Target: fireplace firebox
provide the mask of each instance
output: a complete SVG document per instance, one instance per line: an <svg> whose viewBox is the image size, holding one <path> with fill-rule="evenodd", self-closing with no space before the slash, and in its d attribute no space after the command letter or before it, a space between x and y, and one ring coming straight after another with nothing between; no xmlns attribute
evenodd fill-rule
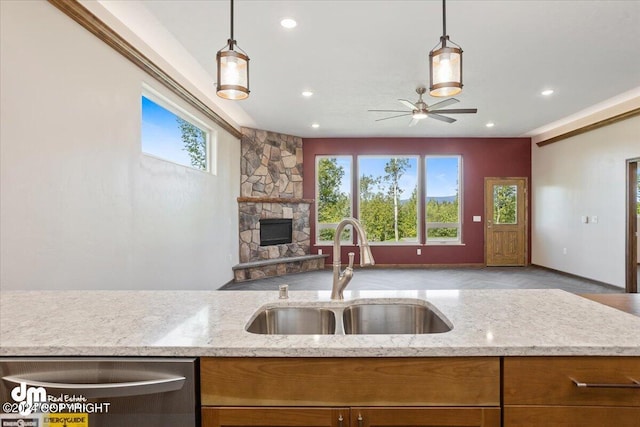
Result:
<svg viewBox="0 0 640 427"><path fill-rule="evenodd" d="M292 219L262 219L259 221L260 225L260 246L266 246L292 243Z"/></svg>

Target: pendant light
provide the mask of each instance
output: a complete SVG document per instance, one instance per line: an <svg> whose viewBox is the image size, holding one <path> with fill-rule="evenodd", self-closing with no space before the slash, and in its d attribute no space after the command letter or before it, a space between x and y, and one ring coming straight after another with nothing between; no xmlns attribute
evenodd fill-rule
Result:
<svg viewBox="0 0 640 427"><path fill-rule="evenodd" d="M231 35L224 47L216 54L217 70L217 95L225 99L236 100L246 99L249 95L249 57L237 44L234 38L233 30L234 28L234 1L231 0ZM235 50L236 48L240 51Z"/></svg>
<svg viewBox="0 0 640 427"><path fill-rule="evenodd" d="M446 13L445 0L442 1L443 21L443 34L440 38L440 41L429 54L430 84L430 95L436 97L444 97L456 95L462 91L462 50L460 46L455 43L450 41L449 37L446 33ZM455 46L447 46L447 41Z"/></svg>

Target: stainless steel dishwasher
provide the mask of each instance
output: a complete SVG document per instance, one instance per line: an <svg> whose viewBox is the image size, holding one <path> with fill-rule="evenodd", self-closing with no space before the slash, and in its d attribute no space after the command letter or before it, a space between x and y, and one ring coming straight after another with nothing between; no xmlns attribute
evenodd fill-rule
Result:
<svg viewBox="0 0 640 427"><path fill-rule="evenodd" d="M0 358L0 400L2 404L0 415L0 427L60 426L87 427L172 427L176 426L195 427L199 421L199 406L197 388L197 360L190 358L98 358L92 357L64 358L36 357L11 358Z"/></svg>

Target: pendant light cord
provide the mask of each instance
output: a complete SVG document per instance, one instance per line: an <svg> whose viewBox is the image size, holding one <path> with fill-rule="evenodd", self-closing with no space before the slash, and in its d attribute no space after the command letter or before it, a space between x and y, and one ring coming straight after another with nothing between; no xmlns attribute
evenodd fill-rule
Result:
<svg viewBox="0 0 640 427"><path fill-rule="evenodd" d="M445 0L442 1L443 17L443 39L446 38L446 7Z"/></svg>
<svg viewBox="0 0 640 427"><path fill-rule="evenodd" d="M231 31L231 35L230 39L233 40L234 40L234 2L235 1L231 0L231 12L230 16L231 18L230 27Z"/></svg>

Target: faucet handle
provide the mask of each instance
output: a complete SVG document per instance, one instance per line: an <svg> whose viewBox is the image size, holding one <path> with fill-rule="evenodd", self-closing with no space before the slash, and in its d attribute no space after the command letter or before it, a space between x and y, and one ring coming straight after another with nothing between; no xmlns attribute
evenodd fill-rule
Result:
<svg viewBox="0 0 640 427"><path fill-rule="evenodd" d="M353 268L355 254L354 252L350 252L348 253L349 261L349 268Z"/></svg>

